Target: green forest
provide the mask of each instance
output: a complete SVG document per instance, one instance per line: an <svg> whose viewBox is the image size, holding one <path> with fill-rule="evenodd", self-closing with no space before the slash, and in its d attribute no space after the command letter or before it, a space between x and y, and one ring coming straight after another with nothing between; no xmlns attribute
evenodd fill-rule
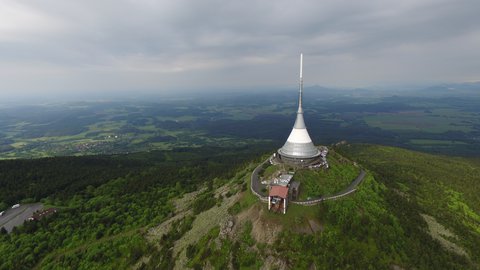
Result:
<svg viewBox="0 0 480 270"><path fill-rule="evenodd" d="M0 194L3 208L16 202L43 202L45 206L59 209L58 213L38 221L28 222L8 234L3 231L0 235L0 269L172 269L176 265L197 269L258 269L265 267L272 269L308 269L314 265L318 269L478 269L480 265L480 229L479 202L480 160L427 154L399 148L374 145L347 144L333 147L337 161L343 158L357 162L368 174L356 192L349 196L310 207L290 205L286 216L265 211L267 206L250 193L249 185L250 173L272 150L255 147L222 148L218 147L183 148L166 151L156 151L124 155L46 158L42 159L0 161L0 177L3 188ZM231 233L226 232L223 218L235 220ZM349 177L356 175L351 168L342 173ZM153 231L158 231L158 236L152 238ZM267 231L278 228L274 234ZM223 222L212 221L217 218Z"/></svg>
<svg viewBox="0 0 480 270"><path fill-rule="evenodd" d="M34 267L47 268L91 269L101 267L107 269L123 269L135 263L143 254L151 249L143 239L142 234L150 226L160 223L172 214L173 206L170 201L181 194L195 190L216 178L228 179L233 173L247 161L260 154L259 149L239 148L230 149L205 147L196 149L183 149L117 156L85 157L60 157L43 159L0 161L0 179L2 179L1 201L3 207L19 200L26 202L41 201L48 207L53 206L59 209L58 214L43 219L38 222L27 222L7 235L4 230L0 236L0 269L30 269Z"/></svg>

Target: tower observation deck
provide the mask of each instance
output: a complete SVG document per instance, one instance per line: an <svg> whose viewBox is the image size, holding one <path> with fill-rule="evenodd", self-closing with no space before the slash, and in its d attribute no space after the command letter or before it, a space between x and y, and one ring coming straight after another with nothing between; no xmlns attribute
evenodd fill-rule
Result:
<svg viewBox="0 0 480 270"><path fill-rule="evenodd" d="M300 80L298 104L298 108L294 125L292 130L288 138L283 147L278 150L278 157L282 162L293 165L302 166L307 166L313 163L319 159L321 153L320 150L315 147L310 137L305 124L302 105L303 85L303 53L300 56Z"/></svg>

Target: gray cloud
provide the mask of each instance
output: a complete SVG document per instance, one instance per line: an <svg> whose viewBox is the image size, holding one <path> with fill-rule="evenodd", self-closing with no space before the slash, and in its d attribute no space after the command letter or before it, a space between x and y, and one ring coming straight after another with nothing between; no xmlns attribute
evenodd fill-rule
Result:
<svg viewBox="0 0 480 270"><path fill-rule="evenodd" d="M480 3L476 0L357 1L225 1L216 0L194 1L138 1L62 1L42 0L36 1L0 0L0 97L16 93L35 94L66 92L132 90L147 89L158 92L184 89L233 88L261 86L290 86L296 83L299 53L304 51L306 83L335 86L361 87L371 85L479 80L480 38Z"/></svg>

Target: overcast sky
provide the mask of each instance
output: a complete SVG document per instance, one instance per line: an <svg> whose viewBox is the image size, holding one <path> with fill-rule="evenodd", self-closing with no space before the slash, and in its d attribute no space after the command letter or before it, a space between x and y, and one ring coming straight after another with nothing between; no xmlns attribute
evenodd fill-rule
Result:
<svg viewBox="0 0 480 270"><path fill-rule="evenodd" d="M473 81L480 81L480 0L449 0L309 1L278 0L274 1L230 1L226 0L186 1L181 0L159 1L44 0L0 0L0 98L16 95L48 95L61 93L124 92L138 93L146 90L160 93L187 90L259 88L286 88L297 85L299 52L305 53L304 84L340 87L355 87Z"/></svg>

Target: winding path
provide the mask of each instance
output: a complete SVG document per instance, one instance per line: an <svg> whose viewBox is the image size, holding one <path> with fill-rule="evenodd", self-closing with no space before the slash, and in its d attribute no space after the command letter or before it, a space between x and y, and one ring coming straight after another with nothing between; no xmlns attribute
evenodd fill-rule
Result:
<svg viewBox="0 0 480 270"><path fill-rule="evenodd" d="M362 182L366 175L366 171L362 170L361 169L360 173L355 180L352 181L350 185L343 190L332 195L318 197L303 201L291 201L291 203L303 205L315 205L320 203L326 200L334 200L350 194L356 191L358 185ZM268 158L254 169L251 176L251 189L252 193L256 195L261 201L268 202L268 197L262 195L261 189L267 187L264 185L262 185L259 179L259 173L264 165L269 162L269 158Z"/></svg>
<svg viewBox="0 0 480 270"><path fill-rule="evenodd" d="M251 189L252 193L256 195L258 197L263 201L268 202L268 197L266 197L261 194L261 189L266 186L264 184L263 186L260 182L258 175L265 163L269 162L269 158L268 158L254 169L251 176Z"/></svg>

